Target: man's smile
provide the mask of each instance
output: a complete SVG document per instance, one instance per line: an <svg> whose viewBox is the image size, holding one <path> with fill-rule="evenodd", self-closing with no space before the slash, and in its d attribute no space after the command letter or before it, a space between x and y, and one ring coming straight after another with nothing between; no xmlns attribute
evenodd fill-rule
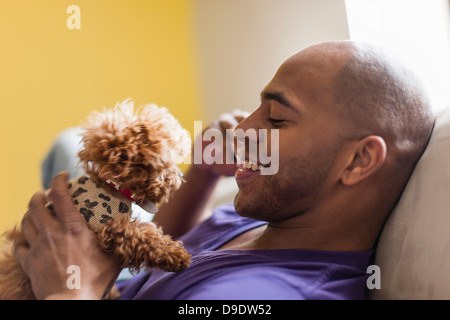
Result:
<svg viewBox="0 0 450 320"><path fill-rule="evenodd" d="M263 166L255 163L252 164L252 163L246 160L244 163L240 164L237 165L238 169L236 170L235 175L236 181L244 180L257 175L260 175L260 171Z"/></svg>

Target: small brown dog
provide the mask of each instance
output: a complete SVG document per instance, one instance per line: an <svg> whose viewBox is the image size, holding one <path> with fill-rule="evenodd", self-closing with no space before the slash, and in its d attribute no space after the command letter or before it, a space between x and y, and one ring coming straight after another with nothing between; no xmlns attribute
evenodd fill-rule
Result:
<svg viewBox="0 0 450 320"><path fill-rule="evenodd" d="M112 253L122 267L137 271L143 268L159 268L166 271L180 271L188 266L190 256L183 247L181 241L174 241L153 224L139 222L131 218L131 203L135 202L148 211L155 213L158 204L167 201L171 193L178 189L183 181L181 173L177 165L190 152L191 142L189 134L167 110L153 104L142 107L140 112L135 112L133 104L130 100L126 100L114 108L103 112L93 112L83 127L84 131L82 139L83 147L78 154L86 175L71 180L68 187L75 206L87 222L89 227L97 236L98 244L102 250ZM15 241L24 241L20 228L14 228L4 234L5 243L0 252L0 299L35 299L30 282L14 255L13 248Z"/></svg>

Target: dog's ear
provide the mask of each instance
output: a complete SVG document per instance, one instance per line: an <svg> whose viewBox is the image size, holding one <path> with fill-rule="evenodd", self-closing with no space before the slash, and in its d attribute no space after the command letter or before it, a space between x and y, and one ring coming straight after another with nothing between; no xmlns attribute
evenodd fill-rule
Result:
<svg viewBox="0 0 450 320"><path fill-rule="evenodd" d="M168 201L171 195L177 190L178 190L184 181L184 177L179 169L176 165L172 165L153 174L150 180L152 182L144 185L140 185L136 186L143 189L136 193L138 194L146 194L145 199L141 199L137 198L135 200L138 204L146 199L150 200L154 203L158 205Z"/></svg>
<svg viewBox="0 0 450 320"><path fill-rule="evenodd" d="M161 229L152 223L142 223L135 220L123 219L117 219L107 224L98 232L97 237L100 247L104 250L113 254L122 268L128 268L133 272L138 272L142 269L155 268L171 272L177 272L182 270L188 266L191 256L183 246L182 242L172 240L170 236L163 234Z"/></svg>

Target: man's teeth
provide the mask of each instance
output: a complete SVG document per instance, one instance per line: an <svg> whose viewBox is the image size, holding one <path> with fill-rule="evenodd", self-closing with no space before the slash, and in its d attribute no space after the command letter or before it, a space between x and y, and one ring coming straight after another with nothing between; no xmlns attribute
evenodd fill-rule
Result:
<svg viewBox="0 0 450 320"><path fill-rule="evenodd" d="M250 162L246 160L247 161L244 161L243 167L249 169L251 169L253 171L260 171L260 170L262 167L262 165L254 164L255 163L250 163Z"/></svg>

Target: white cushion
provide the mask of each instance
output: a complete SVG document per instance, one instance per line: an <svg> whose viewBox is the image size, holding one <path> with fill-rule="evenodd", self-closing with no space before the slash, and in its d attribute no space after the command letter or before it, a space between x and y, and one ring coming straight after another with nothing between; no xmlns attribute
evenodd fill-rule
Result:
<svg viewBox="0 0 450 320"><path fill-rule="evenodd" d="M450 109L446 109L437 115L435 127L428 146L418 163L409 181L399 202L384 226L376 253L375 264L379 266L381 271L381 289L373 289L369 291L369 298L374 299L450 299Z"/></svg>

